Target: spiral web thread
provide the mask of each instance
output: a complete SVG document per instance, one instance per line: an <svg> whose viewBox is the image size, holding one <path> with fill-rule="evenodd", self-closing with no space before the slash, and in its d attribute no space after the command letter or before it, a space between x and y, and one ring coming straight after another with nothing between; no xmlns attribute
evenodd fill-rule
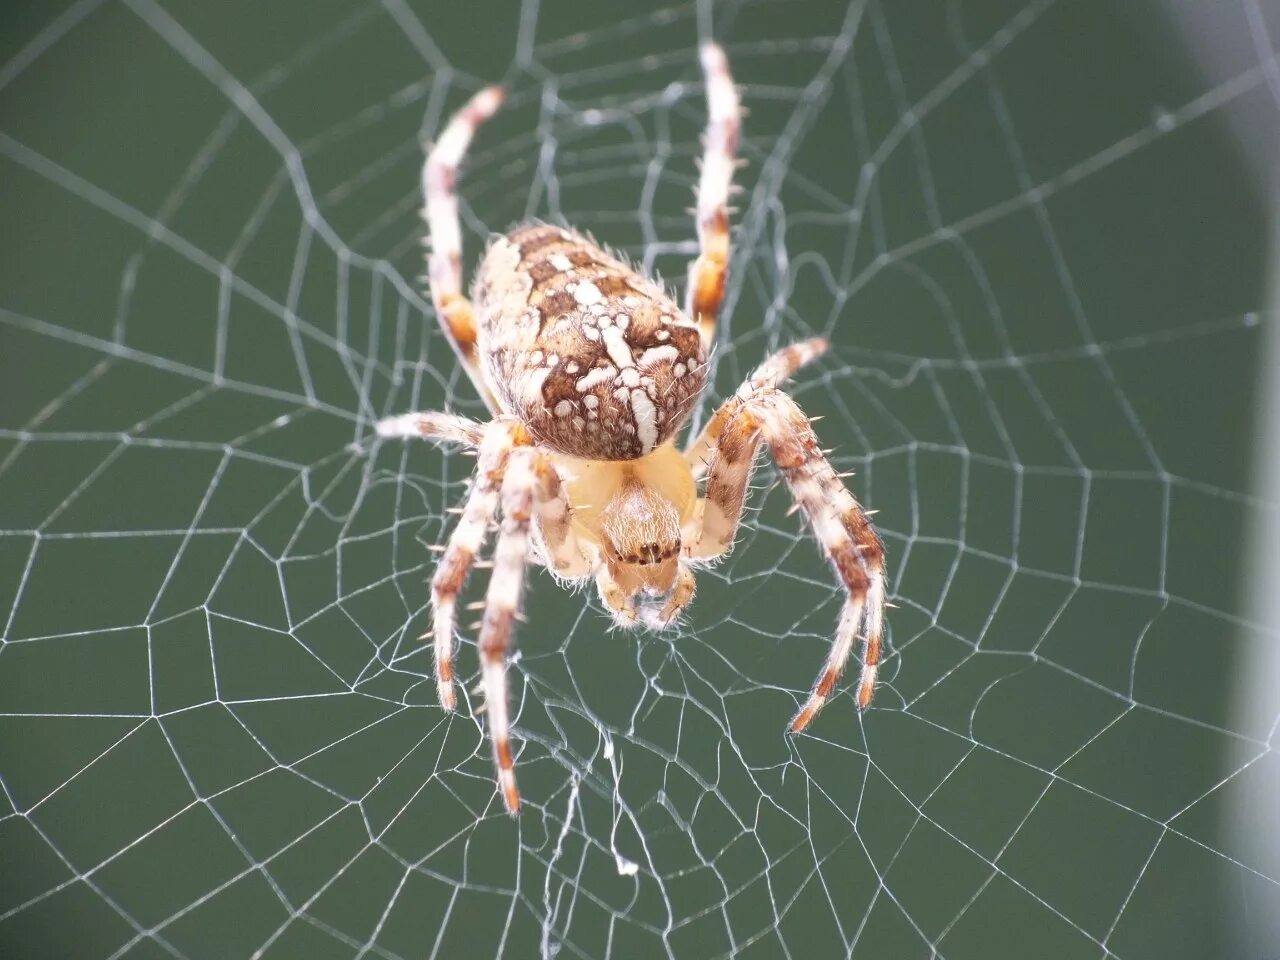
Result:
<svg viewBox="0 0 1280 960"><path fill-rule="evenodd" d="M772 348L808 334L830 336L835 349L794 386L866 505L880 510L897 607L876 708L860 719L842 694L802 739L781 735L824 653L841 597L769 468L761 468L749 524L729 562L703 575L689 623L663 637L611 634L593 598L563 592L537 570L512 678L526 813L514 824L501 812L474 697L451 719L432 702L425 581L473 462L453 452L374 441L377 418L416 407L482 414L419 289L419 145L485 76L447 53L426 5L390 0L307 14L257 42L275 53L265 64L236 54L237 32L177 3L87 1L41 23L0 69L0 97L20 98L61 78L70 105L86 53L123 40L185 107L141 142L99 124L102 151L60 151L48 129L14 108L0 130L4 177L43 217L8 244L74 244L59 292L11 289L0 313L13 400L0 425L0 776L6 873L0 939L29 948L69 938L66 956L992 956L1012 942L1034 956L1164 956L1158 933L1276 912L1280 879L1227 814L1274 779L1276 703L1247 716L1232 707L1233 668L1278 638L1241 609L1224 535L1273 518L1277 507L1212 469L1212 437L1171 433L1149 379L1195 391L1200 363L1255 353L1273 317L1256 288L1178 304L1151 289L1134 316L1116 317L1070 211L1078 204L1107 229L1138 215L1111 200L1213 140L1212 119L1243 100L1280 100L1277 63L1260 5L1229 5L1257 54L1222 82L1123 91L1144 110L1055 154L1023 126L1028 101L1001 74L1049 49L1080 3L1014 3L989 22L955 2L909 22L879 3L788 5L773 0L668 8L566 34L531 0L502 34L514 54L508 108L476 142L462 184L468 267L487 232L532 215L585 227L670 278L696 253L687 205L702 114L696 39L712 33L726 45L749 108L733 270L711 404ZM130 180L128 150L170 156L167 178ZM960 142L984 142L991 179L978 177ZM1174 231L1196 226L1155 186ZM465 630L459 666L474 671L475 651Z"/></svg>

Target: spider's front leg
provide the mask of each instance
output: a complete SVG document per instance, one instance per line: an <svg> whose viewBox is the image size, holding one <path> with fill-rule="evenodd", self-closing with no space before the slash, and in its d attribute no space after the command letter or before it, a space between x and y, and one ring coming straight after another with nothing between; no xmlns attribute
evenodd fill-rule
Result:
<svg viewBox="0 0 1280 960"><path fill-rule="evenodd" d="M534 463L538 525L546 551L548 567L555 576L566 579L579 579L590 575L596 564L594 553L579 540L572 527L572 511L564 485L550 457L540 451Z"/></svg>
<svg viewBox="0 0 1280 960"><path fill-rule="evenodd" d="M776 352L757 368L737 392L737 397L745 399L768 388L779 388L803 366L814 360L828 349L828 341L821 338L812 338L791 345ZM712 449L730 419L739 410L739 405L727 403L720 407L704 427L702 431L686 450L684 456L696 479L700 479L705 475L712 456Z"/></svg>
<svg viewBox="0 0 1280 960"><path fill-rule="evenodd" d="M456 707L453 660L456 602L500 504L503 517L493 559L493 570L485 600L479 647L482 663L482 685L498 783L508 812L518 813L519 799L509 738L506 661L520 607L532 516L536 513L551 568L559 577L574 578L590 574L596 559L573 532L568 495L550 457L535 447L523 426L511 420L497 420L486 425L448 414L430 412L405 414L380 421L376 429L381 437L422 437L429 440L461 442L480 451L472 487L458 523L441 558L432 581L433 627L436 677L441 706L450 711Z"/></svg>
<svg viewBox="0 0 1280 960"><path fill-rule="evenodd" d="M434 664L438 696L441 706L450 711L456 708L456 693L454 687L454 630L456 618L456 601L483 545L488 527L497 509L499 492L510 452L515 443L514 424L498 420L485 425L460 417L434 412L406 414L381 420L376 427L381 437L422 437L429 440L459 442L479 449L479 457L471 488L457 526L451 535L431 581L433 614Z"/></svg>
<svg viewBox="0 0 1280 960"><path fill-rule="evenodd" d="M711 455L700 536L688 549L692 559L710 559L728 551L741 518L750 475L760 441L766 442L797 504L812 527L822 549L839 576L847 594L829 656L807 700L790 723L791 732L802 732L829 698L862 629L866 638L856 702L864 710L872 699L880 657L885 592L884 549L867 516L824 455L807 418L794 400L776 388L778 377L789 365L774 358L716 413L707 429L715 434L705 443ZM797 346L821 352L818 342Z"/></svg>
<svg viewBox="0 0 1280 960"><path fill-rule="evenodd" d="M499 787L507 810L512 816L518 812L520 802L509 739L509 710L506 672L515 619L519 618L529 540L530 522L534 507L536 480L534 466L538 452L526 446L511 452L501 490L503 518L494 554L494 564L486 597L479 641L485 709Z"/></svg>

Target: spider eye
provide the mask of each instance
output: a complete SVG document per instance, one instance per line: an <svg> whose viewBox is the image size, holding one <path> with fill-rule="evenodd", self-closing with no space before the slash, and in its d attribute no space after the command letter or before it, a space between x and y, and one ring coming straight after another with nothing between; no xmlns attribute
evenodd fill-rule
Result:
<svg viewBox="0 0 1280 960"><path fill-rule="evenodd" d="M637 481L626 485L605 510L602 527L605 538L618 562L648 566L667 562L678 555L681 543L678 513L673 504L659 493Z"/></svg>
<svg viewBox="0 0 1280 960"><path fill-rule="evenodd" d="M648 565L659 563L675 556L679 550L679 544L678 540L674 543L662 543L655 541L641 544L637 553L632 557L625 558L630 562Z"/></svg>

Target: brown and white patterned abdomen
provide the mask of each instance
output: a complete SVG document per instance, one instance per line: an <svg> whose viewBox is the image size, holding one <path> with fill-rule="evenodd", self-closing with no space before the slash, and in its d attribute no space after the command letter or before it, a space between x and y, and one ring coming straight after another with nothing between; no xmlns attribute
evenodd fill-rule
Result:
<svg viewBox="0 0 1280 960"><path fill-rule="evenodd" d="M516 227L489 247L477 272L474 294L479 349L490 383L505 411L521 419L538 442L573 457L602 460L631 460L648 454L678 431L700 393L706 376L706 356L699 333L663 290L577 232L537 223Z"/></svg>

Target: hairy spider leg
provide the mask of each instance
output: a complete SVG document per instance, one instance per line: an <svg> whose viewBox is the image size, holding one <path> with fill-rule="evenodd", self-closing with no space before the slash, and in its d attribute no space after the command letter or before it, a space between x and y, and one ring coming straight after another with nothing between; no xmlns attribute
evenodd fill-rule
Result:
<svg viewBox="0 0 1280 960"><path fill-rule="evenodd" d="M759 366L736 393L741 397L772 387L779 388L802 367L822 355L829 347L828 341L822 338L812 338L788 346L774 353ZM736 408L726 403L710 418L699 435L690 443L685 452L685 460L698 480L705 475L713 446Z"/></svg>
<svg viewBox="0 0 1280 960"><path fill-rule="evenodd" d="M718 44L706 43L699 52L705 78L708 115L696 202L696 217L700 255L689 265L686 306L686 314L697 323L705 347L710 350L721 305L724 297L730 251L730 210L728 204L740 135L741 112L739 95L732 78L726 56Z"/></svg>
<svg viewBox="0 0 1280 960"><path fill-rule="evenodd" d="M435 412L403 414L377 423L379 435L461 443L476 450L479 458L470 492L432 581L433 633L439 698L445 709L455 709L453 650L457 598L496 517L501 518L479 638L484 703L499 789L508 812L517 813L520 803L510 739L507 669L531 548L561 579L582 580L595 575L601 596L621 626L668 626L694 597L694 566L728 553L741 518L751 472L760 444L766 445L842 582L847 596L825 666L789 729L801 732L827 701L861 632L867 637L856 703L864 709L872 699L880 657L885 587L883 546L862 509L829 463L801 409L779 389L788 376L827 349L823 339L805 341L775 353L714 415L683 455L669 441L651 450L659 437L637 445L646 455L634 460L599 457L570 430L567 448L534 443L533 433L550 425L583 430L606 399L595 379L617 375L634 410L633 432L655 427L652 396L647 407L634 398L644 377L635 369L630 384L617 370L651 361L658 376L685 377L684 354L705 355L723 299L730 247L728 202L739 137L740 104L722 49L711 43L701 48L709 115L697 208L700 256L690 265L687 314L697 327L690 346L676 343L689 321L675 315L659 288L579 234L541 224L516 228L491 246L481 269L511 282L499 296L495 320L526 372L547 379L562 355L543 352L540 327L530 326L545 311L586 324L584 309L611 297L642 313L591 321L586 340L604 344L612 364L583 373L577 356L568 356L564 374L577 377L572 394L561 396L553 408L527 404L518 418L501 413L485 377L495 375L477 362L477 317L462 291L461 236L455 187L459 165L478 126L495 112L503 99L499 87L482 89L449 123L423 166L424 211L432 246L428 275L439 320L496 419L487 424ZM650 507L639 514L675 528L644 533L650 561L635 560L619 547L598 504L584 520L574 488L607 490L618 462ZM533 297L536 285L576 270L588 280ZM637 590L668 593L663 607L638 609L631 599ZM656 336L636 362L627 330L633 326ZM571 419L579 392L597 401ZM644 327L644 309L661 312L657 328ZM670 541L659 569L651 567L660 543ZM681 399L670 414L680 424L686 412ZM698 498L696 482L706 473L705 496ZM561 475L561 463L577 463L570 474ZM492 296L494 276L482 287Z"/></svg>
<svg viewBox="0 0 1280 960"><path fill-rule="evenodd" d="M822 341L809 341L772 357L718 410L707 427L710 462L699 538L688 547L691 559L713 559L730 550L741 517L750 476L761 441L767 445L797 504L815 533L822 550L839 577L847 594L830 652L808 698L789 725L792 733L802 732L830 697L862 629L866 638L856 699L859 710L871 703L882 653L881 637L885 599L884 549L865 512L823 453L808 419L796 403L776 386L787 373L826 348Z"/></svg>
<svg viewBox="0 0 1280 960"><path fill-rule="evenodd" d="M454 665L456 607L457 599L484 543L487 531L498 507L500 489L514 441L511 423L495 421L486 429L479 448L479 456L471 488L458 523L450 537L431 580L431 595L433 612L434 664L440 704L447 710L455 710Z"/></svg>
<svg viewBox="0 0 1280 960"><path fill-rule="evenodd" d="M476 349L477 331L472 304L463 293L462 238L456 189L459 167L478 127L497 111L505 97L501 87L489 86L476 93L452 119L427 155L422 172L422 186L425 203L423 214L428 230L426 241L429 246L428 277L433 302L440 325L462 359L468 375L493 414L501 412L480 373Z"/></svg>
<svg viewBox="0 0 1280 960"><path fill-rule="evenodd" d="M494 564L484 603L484 610L479 640L485 710L499 786L507 811L514 816L518 812L520 803L509 736L509 708L506 671L508 654L512 641L515 620L519 617L536 483L533 466L537 451L527 447L512 450L501 489L502 520L494 554Z"/></svg>
<svg viewBox="0 0 1280 960"><path fill-rule="evenodd" d="M447 710L456 709L454 654L457 599L484 544L488 529L501 508L502 518L479 641L485 706L499 785L508 812L518 813L519 801L509 740L509 712L507 704L506 658L514 636L513 621L519 617L532 516L536 514L552 570L564 578L589 576L596 560L572 529L568 497L550 456L534 446L525 428L515 420L502 418L483 425L468 418L424 411L387 418L376 425L380 436L390 438L419 437L438 442L456 442L478 449L478 461L466 502L439 562L431 583L435 671L440 705Z"/></svg>

